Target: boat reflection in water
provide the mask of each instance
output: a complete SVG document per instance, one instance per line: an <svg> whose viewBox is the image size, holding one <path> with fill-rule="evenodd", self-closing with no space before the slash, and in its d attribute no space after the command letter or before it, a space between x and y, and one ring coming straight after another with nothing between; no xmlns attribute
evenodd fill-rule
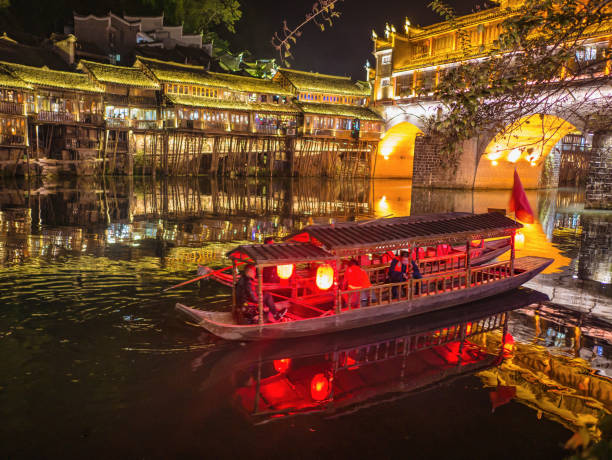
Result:
<svg viewBox="0 0 612 460"><path fill-rule="evenodd" d="M214 394L230 392L229 396L237 407L249 417L255 425L302 414L320 413L326 417L335 417L383 402L391 401L450 382L455 379L497 366L503 361L505 344L513 339L507 334L508 312L533 303L545 301L548 297L536 291L521 288L500 296L453 309L451 316L448 311L424 315L407 320L377 327L290 341L253 343L245 346L223 344L222 356L214 359L210 355L205 359L215 361L203 389ZM494 350L487 346L487 332L500 331L503 339ZM200 363L205 369L209 364Z"/></svg>

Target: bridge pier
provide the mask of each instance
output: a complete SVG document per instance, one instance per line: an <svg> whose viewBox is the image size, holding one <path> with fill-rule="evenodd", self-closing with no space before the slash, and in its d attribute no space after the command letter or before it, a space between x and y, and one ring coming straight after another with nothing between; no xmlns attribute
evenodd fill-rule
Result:
<svg viewBox="0 0 612 460"><path fill-rule="evenodd" d="M473 189L479 158L488 140L486 136L481 136L464 141L457 149L455 154L457 159L456 164L448 164L441 155L443 142L439 137L422 135L416 138L415 143L413 169L413 185L417 187Z"/></svg>
<svg viewBox="0 0 612 460"><path fill-rule="evenodd" d="M612 131L599 131L594 134L590 161L586 184L586 200L585 207L589 209L612 209Z"/></svg>

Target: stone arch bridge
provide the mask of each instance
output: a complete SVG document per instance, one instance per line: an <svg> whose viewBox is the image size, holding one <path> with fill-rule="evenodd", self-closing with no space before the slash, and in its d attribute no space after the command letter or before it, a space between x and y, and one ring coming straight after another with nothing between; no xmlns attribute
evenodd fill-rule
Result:
<svg viewBox="0 0 612 460"><path fill-rule="evenodd" d="M608 123L586 126L584 119L577 110L562 101L553 106L555 110L545 109L531 113L499 130L483 127L477 137L465 141L460 149L457 168L446 168L441 166L438 153L441 147L440 140L432 136L424 135L426 118L442 111L441 105L432 101L399 102L378 107L385 121L385 132L381 140L376 157L374 178L412 178L414 186L469 189L503 189L512 187L514 168L518 171L525 188L552 188L560 186L560 172L562 164L567 168L583 168L582 173L586 180L587 206L602 209L612 209L612 125ZM612 87L599 90L598 101L608 103L612 108ZM580 166L573 165L564 155L575 155L577 149L581 152ZM569 147L562 142L567 138L577 140Z"/></svg>

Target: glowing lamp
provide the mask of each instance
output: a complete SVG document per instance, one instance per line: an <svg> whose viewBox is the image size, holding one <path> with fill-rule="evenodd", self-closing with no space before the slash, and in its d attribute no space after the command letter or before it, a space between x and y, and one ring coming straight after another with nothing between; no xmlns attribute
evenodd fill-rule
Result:
<svg viewBox="0 0 612 460"><path fill-rule="evenodd" d="M520 250L524 248L525 244L525 236L522 232L518 231L517 231L514 237L515 250Z"/></svg>
<svg viewBox="0 0 612 460"><path fill-rule="evenodd" d="M474 247L480 247L480 246L482 242L482 240L472 240L471 242L471 246Z"/></svg>
<svg viewBox="0 0 612 460"><path fill-rule="evenodd" d="M289 368L291 363L291 359L289 358L285 358L283 359L278 359L273 361L273 365L275 370L279 373L285 373Z"/></svg>
<svg viewBox="0 0 612 460"><path fill-rule="evenodd" d="M294 264L288 264L286 265L278 265L277 268L277 274L280 279L288 279L292 276L294 268Z"/></svg>
<svg viewBox="0 0 612 460"><path fill-rule="evenodd" d="M316 282L317 287L321 290L328 290L333 285L334 277L334 269L328 264L324 264L317 267Z"/></svg>
<svg viewBox="0 0 612 460"><path fill-rule="evenodd" d="M512 356L514 351L514 339L512 335L508 333L504 334L503 355L504 358L508 358Z"/></svg>
<svg viewBox="0 0 612 460"><path fill-rule="evenodd" d="M498 164L499 163L495 160L494 160L490 163L494 166L497 166Z"/></svg>
<svg viewBox="0 0 612 460"><path fill-rule="evenodd" d="M323 401L328 398L331 389L329 380L324 374L320 373L313 376L310 387L311 387L311 396L314 401Z"/></svg>
<svg viewBox="0 0 612 460"><path fill-rule="evenodd" d="M507 157L507 160L512 163L514 163L518 161L520 159L521 155L521 151L518 149L512 149L514 150L510 151Z"/></svg>

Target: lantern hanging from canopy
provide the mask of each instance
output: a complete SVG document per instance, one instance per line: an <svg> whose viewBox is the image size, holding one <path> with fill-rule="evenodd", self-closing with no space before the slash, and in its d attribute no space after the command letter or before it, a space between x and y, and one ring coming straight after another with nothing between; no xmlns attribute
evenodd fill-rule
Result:
<svg viewBox="0 0 612 460"><path fill-rule="evenodd" d="M291 363L291 359L289 358L284 358L282 359L278 359L273 361L273 365L275 370L279 373L286 373L289 368Z"/></svg>
<svg viewBox="0 0 612 460"><path fill-rule="evenodd" d="M472 240L471 242L471 246L474 247L480 247L482 242L482 240L478 239L480 240Z"/></svg>
<svg viewBox="0 0 612 460"><path fill-rule="evenodd" d="M277 274L280 279L284 279L284 280L288 279L292 276L294 269L294 265L292 264L289 264L285 265L278 265L277 268Z"/></svg>
<svg viewBox="0 0 612 460"><path fill-rule="evenodd" d="M331 389L330 380L322 373L314 375L311 381L311 396L314 401L323 401L328 398Z"/></svg>
<svg viewBox="0 0 612 460"><path fill-rule="evenodd" d="M328 264L322 264L317 268L316 279L316 283L317 287L321 290L328 290L333 285L334 279L334 270L332 266Z"/></svg>
<svg viewBox="0 0 612 460"><path fill-rule="evenodd" d="M517 231L514 237L515 249L516 250L520 250L524 248L525 244L525 236L522 232L518 231Z"/></svg>

